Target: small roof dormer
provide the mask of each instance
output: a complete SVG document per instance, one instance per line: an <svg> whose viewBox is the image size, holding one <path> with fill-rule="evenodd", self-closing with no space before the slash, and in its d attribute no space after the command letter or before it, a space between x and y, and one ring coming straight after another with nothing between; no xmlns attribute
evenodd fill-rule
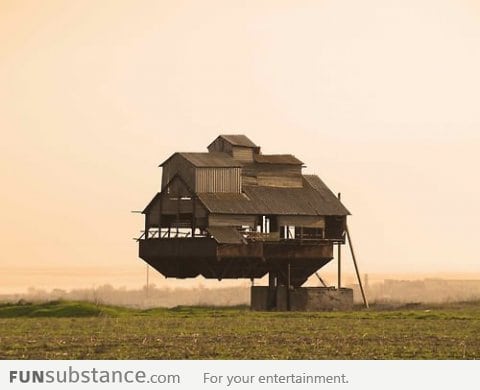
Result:
<svg viewBox="0 0 480 390"><path fill-rule="evenodd" d="M220 152L227 153L232 156L236 160L246 162L254 162L254 156L260 154L260 147L255 144L245 135L219 135L207 148L209 152Z"/></svg>

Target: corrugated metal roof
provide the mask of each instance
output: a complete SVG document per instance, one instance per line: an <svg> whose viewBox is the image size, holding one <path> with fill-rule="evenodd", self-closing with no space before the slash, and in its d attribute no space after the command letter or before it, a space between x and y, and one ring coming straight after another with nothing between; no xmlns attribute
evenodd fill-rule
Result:
<svg viewBox="0 0 480 390"><path fill-rule="evenodd" d="M233 145L238 146L250 147L255 148L257 147L247 136L243 135L220 135L220 136L216 138L222 138Z"/></svg>
<svg viewBox="0 0 480 390"><path fill-rule="evenodd" d="M169 157L166 161L159 165L162 166L173 157L176 155L180 155L187 160L193 165L197 167L228 167L226 168L242 167L241 163L233 159L229 154L221 152L198 152L194 153L186 152L178 152Z"/></svg>
<svg viewBox="0 0 480 390"><path fill-rule="evenodd" d="M331 215L350 215L349 211L345 208L337 198L316 175L304 175L304 188L284 188L261 186L243 186L244 194L222 193L206 193L198 194L198 197L208 210L213 213L229 214L300 215L318 215L322 216Z"/></svg>
<svg viewBox="0 0 480 390"><path fill-rule="evenodd" d="M211 226L206 229L218 243L229 244L241 244L246 242L243 237L237 229L233 227L225 226Z"/></svg>
<svg viewBox="0 0 480 390"><path fill-rule="evenodd" d="M304 163L298 159L294 156L290 154L281 154L269 155L255 154L254 157L255 162L259 163L272 164L280 164L297 165L301 165Z"/></svg>
<svg viewBox="0 0 480 390"><path fill-rule="evenodd" d="M258 208L244 193L198 193L197 195L200 200L210 212L225 214L258 214Z"/></svg>
<svg viewBox="0 0 480 390"><path fill-rule="evenodd" d="M335 208L336 212L331 214L329 215L352 215L349 211L340 201L337 197L320 178L319 176L315 175L303 175L304 180L306 180L308 184L320 194L326 203L329 203L332 210L332 212Z"/></svg>

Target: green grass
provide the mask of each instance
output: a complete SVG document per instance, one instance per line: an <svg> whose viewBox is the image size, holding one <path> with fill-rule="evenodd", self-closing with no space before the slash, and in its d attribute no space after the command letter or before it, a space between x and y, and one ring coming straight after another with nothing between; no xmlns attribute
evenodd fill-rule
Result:
<svg viewBox="0 0 480 390"><path fill-rule="evenodd" d="M135 311L122 307L98 305L88 302L78 302L62 301L61 300L35 304L32 303L0 304L0 318L33 317L83 317L106 316L113 317L135 313Z"/></svg>
<svg viewBox="0 0 480 390"><path fill-rule="evenodd" d="M41 304L0 304L0 358L5 359L475 359L480 358L480 303L470 303L411 308L407 306L391 310L382 309L358 310L347 312L251 312L245 307L224 308L206 307L179 307L172 309L137 310L82 302L66 302L59 301Z"/></svg>

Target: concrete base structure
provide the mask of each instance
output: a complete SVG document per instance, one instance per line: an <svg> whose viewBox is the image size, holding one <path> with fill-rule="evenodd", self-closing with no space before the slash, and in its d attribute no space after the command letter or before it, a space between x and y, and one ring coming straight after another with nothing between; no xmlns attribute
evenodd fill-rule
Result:
<svg viewBox="0 0 480 390"><path fill-rule="evenodd" d="M346 288L339 289L328 287L301 287L288 291L285 286L279 286L274 289L272 289L267 286L253 286L251 289L251 309L255 311L266 311L270 310L283 311L321 311L344 310L351 310L353 306L353 290Z"/></svg>

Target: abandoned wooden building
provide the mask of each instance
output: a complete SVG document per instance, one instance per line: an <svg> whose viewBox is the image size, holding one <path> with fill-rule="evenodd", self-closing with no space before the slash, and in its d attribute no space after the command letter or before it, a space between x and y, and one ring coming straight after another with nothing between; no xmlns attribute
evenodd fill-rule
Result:
<svg viewBox="0 0 480 390"><path fill-rule="evenodd" d="M252 289L252 306L258 308L292 308L292 294L298 291L308 278L333 259L334 245L342 245L345 241L346 218L349 212L319 177L302 173L303 162L291 154L261 154L261 148L244 135L220 135L207 147L209 152L191 153L176 152L162 163L161 191L156 194L143 211L145 218L145 231L139 241L139 256L166 277L183 278L205 277L219 279L242 278L257 279L269 275L269 287Z"/></svg>

